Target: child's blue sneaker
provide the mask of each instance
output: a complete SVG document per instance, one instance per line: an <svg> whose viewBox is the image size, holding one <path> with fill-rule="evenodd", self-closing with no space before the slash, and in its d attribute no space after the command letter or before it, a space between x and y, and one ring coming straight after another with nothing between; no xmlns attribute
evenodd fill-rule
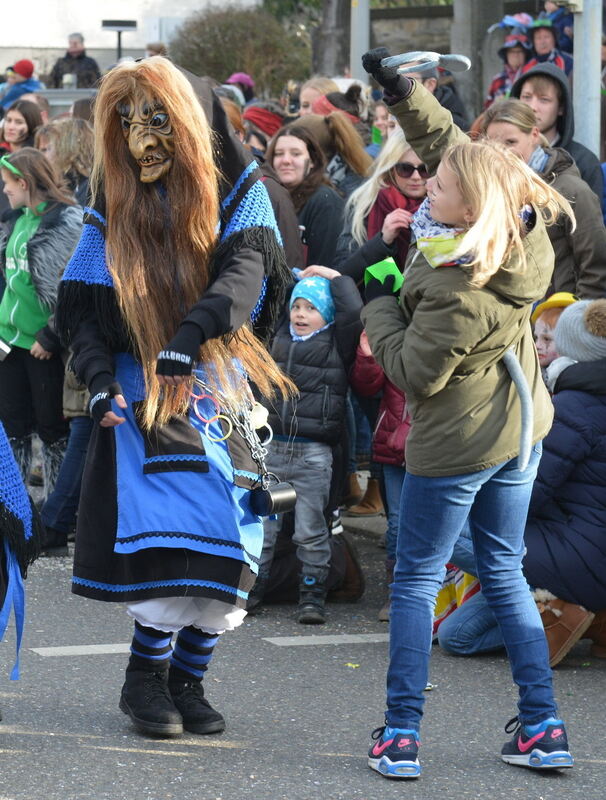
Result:
<svg viewBox="0 0 606 800"><path fill-rule="evenodd" d="M384 726L373 731L371 737L375 742L368 752L368 766L388 778L401 779L416 778L420 775L421 769L417 756L420 743L417 731L410 729L403 729Z"/></svg>
<svg viewBox="0 0 606 800"><path fill-rule="evenodd" d="M571 768L574 762L569 750L565 728L562 720L550 718L535 725L524 725L515 717L505 726L505 732L514 734L512 741L504 745L501 752L503 761L510 764L538 769L554 769Z"/></svg>

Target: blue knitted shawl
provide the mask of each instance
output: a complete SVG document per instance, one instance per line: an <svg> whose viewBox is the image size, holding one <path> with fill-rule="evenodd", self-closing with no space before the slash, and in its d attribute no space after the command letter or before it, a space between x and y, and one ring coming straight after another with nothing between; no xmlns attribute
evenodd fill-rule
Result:
<svg viewBox="0 0 606 800"><path fill-rule="evenodd" d="M28 566L38 555L40 545L41 531L39 519L25 488L4 429L0 423L0 537L4 554L0 554L2 575L0 582L3 592L0 596L0 640L4 636L12 610L14 610L16 626L16 642L17 658L11 674L11 679L19 679L19 652L23 630L25 605L23 580Z"/></svg>

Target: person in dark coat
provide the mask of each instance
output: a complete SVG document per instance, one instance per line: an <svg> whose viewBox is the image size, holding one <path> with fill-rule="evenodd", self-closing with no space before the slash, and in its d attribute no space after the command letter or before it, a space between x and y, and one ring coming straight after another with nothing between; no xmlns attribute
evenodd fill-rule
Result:
<svg viewBox="0 0 606 800"><path fill-rule="evenodd" d="M535 590L550 649L550 665L556 665L580 638L593 639L593 657L606 657L606 299L578 301L564 309L555 330L556 349L560 356L548 367L547 380L554 384L555 423L544 441L543 455L533 489L525 535L526 554L523 563L524 576ZM469 654L502 648L502 639L494 617L480 594L471 599L469 606L458 609L445 621L439 632L440 645L453 654ZM474 569L460 540L451 558L459 567ZM569 367L571 358L578 362Z"/></svg>
<svg viewBox="0 0 606 800"><path fill-rule="evenodd" d="M339 443L343 432L349 369L353 363L362 326L359 315L362 308L361 298L353 280L327 268L315 267L319 274L304 278L295 285L289 301L289 313L283 316L271 347L272 357L298 389L298 396L270 409L269 423L274 433L267 460L269 471L292 483L297 491L293 539L301 565L298 620L302 624L321 624L325 622L324 605L331 554L329 533L324 515L328 503L333 465L332 448ZM275 519L264 522L264 542L252 606L259 605L268 586L279 524Z"/></svg>
<svg viewBox="0 0 606 800"><path fill-rule="evenodd" d="M86 55L84 44L84 39L81 33L73 33L68 36L68 48L65 56L57 60L51 72L49 84L49 88L64 88L63 81L65 75L76 74L76 85L70 88L89 88L94 86L100 78L101 74L97 63L94 59Z"/></svg>
<svg viewBox="0 0 606 800"><path fill-rule="evenodd" d="M520 76L512 86L510 96L520 99L531 107L536 115L539 129L548 141L550 147L563 148L572 156L583 178L601 201L603 193L603 176L598 158L591 150L573 139L574 133L574 114L569 83L565 73L554 64L548 62L536 65Z"/></svg>
<svg viewBox="0 0 606 800"><path fill-rule="evenodd" d="M266 153L266 160L274 169L280 181L289 191L297 213L304 247L304 264L331 266L335 255L336 243L343 224L344 202L325 176L326 160L320 145L309 129L292 123L278 131Z"/></svg>

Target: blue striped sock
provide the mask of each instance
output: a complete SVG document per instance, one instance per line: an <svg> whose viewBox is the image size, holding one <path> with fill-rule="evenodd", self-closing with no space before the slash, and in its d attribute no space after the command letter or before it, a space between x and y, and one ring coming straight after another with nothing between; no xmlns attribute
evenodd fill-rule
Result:
<svg viewBox="0 0 606 800"><path fill-rule="evenodd" d="M141 625L135 620L135 628L130 650L131 654L129 665L131 669L140 669L158 671L164 671L168 669L170 662L172 634Z"/></svg>
<svg viewBox="0 0 606 800"><path fill-rule="evenodd" d="M201 680L212 657L214 648L220 635L206 633L192 626L179 630L170 662L170 677L182 680Z"/></svg>

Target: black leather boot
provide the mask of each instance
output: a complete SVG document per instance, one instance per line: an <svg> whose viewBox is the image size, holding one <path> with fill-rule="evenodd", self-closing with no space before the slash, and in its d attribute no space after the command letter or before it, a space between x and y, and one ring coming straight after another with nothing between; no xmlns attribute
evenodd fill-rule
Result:
<svg viewBox="0 0 606 800"><path fill-rule="evenodd" d="M302 574L299 587L299 603L297 617L297 621L302 624L322 624L326 623L325 608L326 586L325 579L318 576L307 574Z"/></svg>
<svg viewBox="0 0 606 800"><path fill-rule="evenodd" d="M168 688L168 671L157 672L145 670L135 670L127 669L125 682L123 686L119 706L122 711L129 716L138 730L144 734L161 737L171 737L180 735L183 731L183 722L181 714L175 705Z"/></svg>
<svg viewBox="0 0 606 800"><path fill-rule="evenodd" d="M221 714L215 710L204 696L203 682L193 679L185 680L169 671L168 687L175 706L181 714L184 729L190 732L198 734L208 734L222 732L225 728L225 721Z"/></svg>

